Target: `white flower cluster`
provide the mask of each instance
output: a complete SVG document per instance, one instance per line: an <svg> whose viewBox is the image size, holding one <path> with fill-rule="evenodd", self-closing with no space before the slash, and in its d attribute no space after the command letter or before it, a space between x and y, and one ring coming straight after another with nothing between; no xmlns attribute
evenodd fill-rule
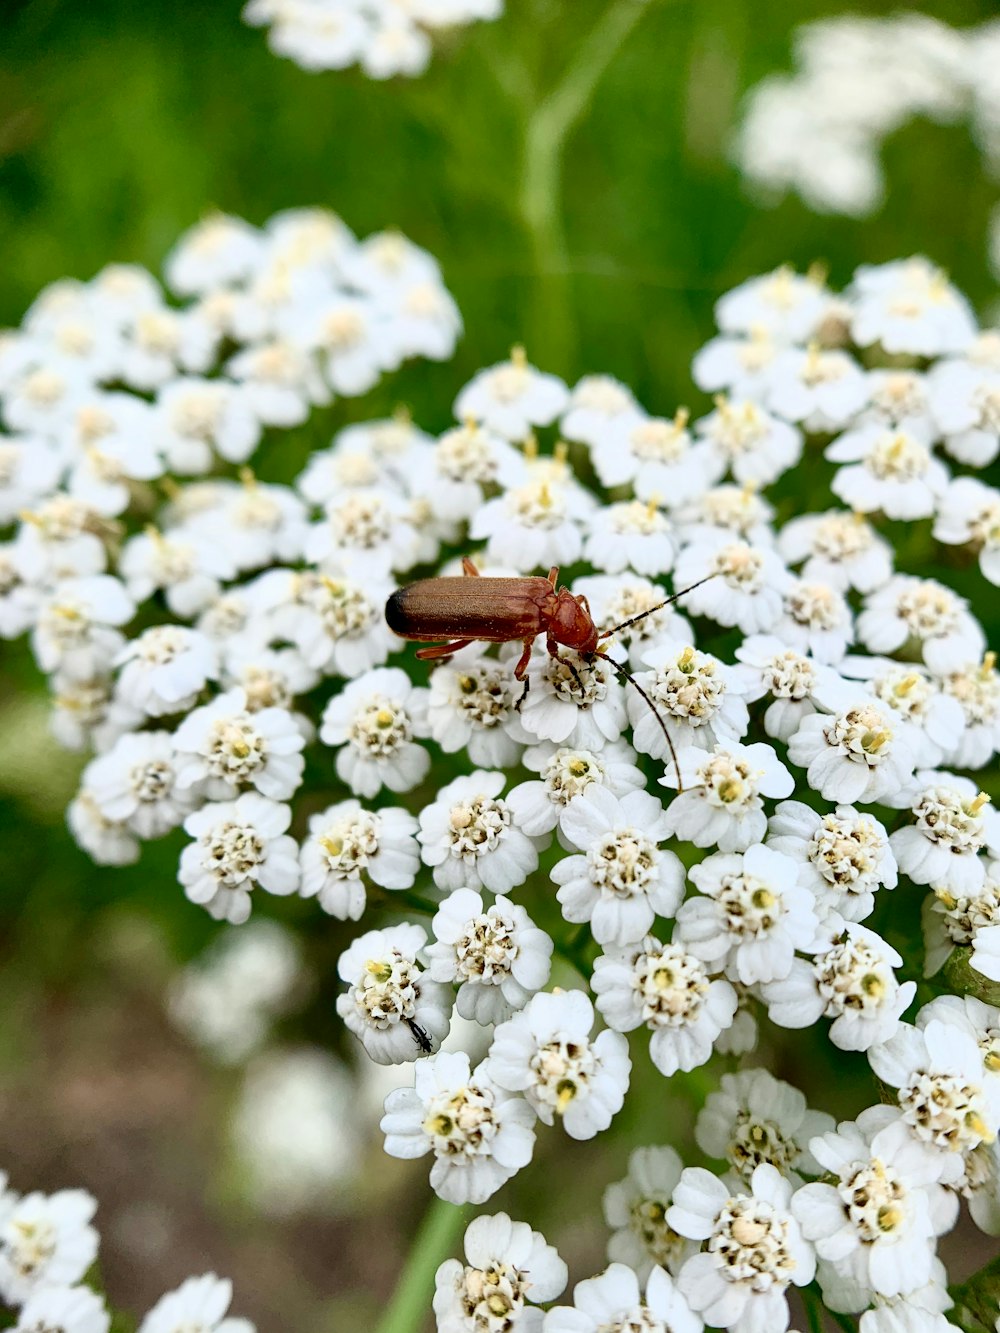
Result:
<svg viewBox="0 0 1000 1333"><path fill-rule="evenodd" d="M0 1307L12 1313L11 1333L109 1333L112 1320L102 1295L83 1280L97 1257L100 1236L92 1224L98 1201L82 1189L64 1189L48 1195L37 1191L22 1195L9 1188L6 1174L0 1171ZM255 1326L248 1320L227 1316L232 1296L232 1283L211 1273L187 1279L176 1290L166 1293L140 1321L139 1333L255 1333Z"/></svg>
<svg viewBox="0 0 1000 1333"><path fill-rule="evenodd" d="M917 116L948 124L965 119L989 169L994 172L1000 160L1000 84L995 76L1000 56L1000 24L996 20L958 31L925 14L903 13L884 17L840 16L805 25L795 32L796 71L791 75L770 75L750 92L735 145L735 158L743 175L774 196L794 190L816 211L860 216L869 213L880 203L886 186L879 155L885 139ZM993 219L992 260L1000 273L1000 207Z"/></svg>
<svg viewBox="0 0 1000 1333"><path fill-rule="evenodd" d="M383 80L396 76L416 76L425 73L433 51L432 33L498 17L503 13L503 0L248 0L243 9L243 21L252 26L268 27L268 45L275 55L288 58L307 71L340 70L357 64L368 78Z"/></svg>
<svg viewBox="0 0 1000 1333"><path fill-rule="evenodd" d="M980 1226L1000 1225L998 1009L947 993L940 969L955 948L985 988L1000 971L1000 820L967 772L989 766L1000 748L1000 677L972 606L942 581L894 566L902 522L910 551L943 543L998 584L1000 494L973 475L1000 453L1000 336L979 330L965 298L923 259L860 269L844 293L784 270L745 283L718 302L719 334L695 357L694 380L716 403L700 417L649 415L622 383L591 375L572 388L531 366L522 351L475 376L456 398L456 424L434 438L404 420L351 426L312 459L293 487L210 480L176 490L166 524L114 578L103 534L29 521L11 548L45 572L10 589L45 668L101 697L80 730L96 748L69 818L78 840L101 862L133 859L141 841L182 824L189 838L178 875L188 897L218 918L241 924L262 893L301 894L341 921L369 919L340 957L338 1014L377 1065L414 1064L412 1083L388 1095L382 1126L391 1156L430 1159L431 1186L451 1203L483 1203L531 1160L541 1125L585 1141L606 1129L625 1102L638 1039L664 1077L753 1049L758 1021L816 1029L843 1051L863 1053L897 1104L873 1105L839 1126L761 1069L727 1075L698 1118L699 1146L724 1165L717 1175L650 1151L607 1201L613 1267L544 1315L546 1332L787 1328L786 1289L817 1280L831 1309L897 1315L932 1333L948 1300L934 1248L964 1199ZM530 1227L498 1217L467 1238L467 1266L448 1266L435 1303L441 1329L486 1333L535 1326L566 1280L559 1262ZM385 626L385 596L417 565L459 577L470 542L487 577L573 566L561 605L540 577L521 590L483 581L469 634L513 643L457 643L427 677ZM916 970L876 928L892 889L914 920L924 898L927 972L938 995L907 1021ZM801 464L812 489L826 458L837 501L819 513L762 492ZM158 587L173 618L122 634L134 579ZM232 561L229 567L155 565L160 548L203 538ZM455 1013L487 1031L485 1057L441 1048ZM77 591L83 557L121 611ZM565 647L582 625L609 632L599 653ZM432 621L450 601L447 584L421 602ZM548 989L554 963L582 984ZM591 468L613 499L580 482ZM66 541L78 568L66 588ZM668 575L681 601L665 607Z"/></svg>

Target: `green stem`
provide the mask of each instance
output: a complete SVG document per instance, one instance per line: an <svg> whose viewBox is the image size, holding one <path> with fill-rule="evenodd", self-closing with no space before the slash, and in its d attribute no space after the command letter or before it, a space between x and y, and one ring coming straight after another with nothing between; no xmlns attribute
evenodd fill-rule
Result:
<svg viewBox="0 0 1000 1333"><path fill-rule="evenodd" d="M809 1288L802 1288L801 1295L808 1322L810 1333L823 1333L823 1323L822 1310L817 1297Z"/></svg>
<svg viewBox="0 0 1000 1333"><path fill-rule="evenodd" d="M536 107L526 128L520 208L531 239L537 283L537 305L534 336L539 337L546 366L567 373L572 369L574 334L571 310L569 259L562 213L562 156L567 137L586 109L599 82L646 9L648 0L614 0L583 42L560 81Z"/></svg>
<svg viewBox="0 0 1000 1333"><path fill-rule="evenodd" d="M435 1273L440 1263L451 1255L466 1219L466 1211L435 1197L424 1214L389 1305L374 1333L417 1333L425 1327L431 1312Z"/></svg>

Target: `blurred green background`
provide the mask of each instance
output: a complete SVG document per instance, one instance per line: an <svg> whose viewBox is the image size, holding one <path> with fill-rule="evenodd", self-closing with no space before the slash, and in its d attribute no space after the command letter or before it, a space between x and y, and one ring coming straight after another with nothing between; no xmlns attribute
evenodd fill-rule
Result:
<svg viewBox="0 0 1000 1333"><path fill-rule="evenodd" d="M813 216L794 198L765 211L746 196L727 152L742 95L768 71L789 68L792 27L842 9L816 0L650 0L565 145L563 205L565 256L555 264L528 224L523 206L525 125L606 10L601 0L508 0L505 18L446 36L423 79L377 84L354 72L311 75L268 53L262 32L241 25L238 0L31 0L0 7L0 323L16 323L41 286L65 275L87 278L110 260L139 261L155 271L178 235L213 206L261 223L277 209L317 204L336 209L359 235L393 224L438 256L467 330L453 364L413 364L360 402L339 404L267 455L274 475L288 476L339 424L409 404L421 426L442 430L458 386L521 341L534 362L570 377L603 370L625 378L649 409L666 413L693 399L688 368L693 351L711 334L713 299L742 278L788 260L801 268L821 258L839 285L857 264L926 252L985 310L996 294L984 256L988 215L998 195L965 129L914 123L887 144L888 204L867 221ZM426 1194L426 1172L373 1156L356 1215L271 1222L236 1204L217 1128L232 1082L188 1049L162 1018L162 991L176 961L194 956L218 929L172 883L177 836L147 849L141 867L98 871L71 844L62 819L80 765L48 739L44 698L25 651L5 646L0 667L0 1157L19 1189L85 1184L102 1200L103 1271L115 1303L142 1310L167 1286L211 1266L235 1279L239 1309L267 1329L359 1328L383 1302ZM601 1185L624 1174L627 1141L688 1143L697 1080L652 1077L648 1097L631 1097L617 1133L598 1145L563 1145L508 1187L496 1204L529 1219L572 1256L575 1277L602 1264L603 1232L595 1208ZM856 1089L832 1058L820 1069L798 1057L807 1043L790 1040L780 1055L781 1072L821 1093L829 1109L859 1110ZM326 1041L333 1027L329 984L287 1037ZM996 15L987 0L953 0L922 11L961 27ZM280 915L303 922L322 958L336 953L336 926L284 903ZM796 476L805 508L818 481ZM867 2L865 14L892 13L893 5Z"/></svg>

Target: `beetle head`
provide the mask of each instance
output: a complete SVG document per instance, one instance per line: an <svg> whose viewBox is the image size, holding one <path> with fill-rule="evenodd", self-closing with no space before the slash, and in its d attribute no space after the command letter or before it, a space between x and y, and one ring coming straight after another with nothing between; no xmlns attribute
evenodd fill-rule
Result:
<svg viewBox="0 0 1000 1333"><path fill-rule="evenodd" d="M598 630L589 611L583 603L583 599L575 596L567 589L563 588L558 592L555 606L549 622L549 630L556 641L583 654L593 653L598 647Z"/></svg>

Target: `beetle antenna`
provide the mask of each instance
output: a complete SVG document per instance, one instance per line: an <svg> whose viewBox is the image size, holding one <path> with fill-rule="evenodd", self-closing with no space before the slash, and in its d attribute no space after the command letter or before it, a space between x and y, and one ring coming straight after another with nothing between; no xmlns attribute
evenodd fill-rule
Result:
<svg viewBox="0 0 1000 1333"><path fill-rule="evenodd" d="M677 790L680 795L684 790L678 758L671 736L662 716L650 696L627 669L607 653L597 650L594 655L599 657L608 662L618 675L630 683L644 700L655 717L664 735L675 771L677 779Z"/></svg>
<svg viewBox="0 0 1000 1333"><path fill-rule="evenodd" d="M675 593L669 597L638 614L601 633L599 637L599 641L606 639L627 628L641 621L652 614L678 600L705 583L716 577L717 573L712 573L699 580L694 584Z"/></svg>

